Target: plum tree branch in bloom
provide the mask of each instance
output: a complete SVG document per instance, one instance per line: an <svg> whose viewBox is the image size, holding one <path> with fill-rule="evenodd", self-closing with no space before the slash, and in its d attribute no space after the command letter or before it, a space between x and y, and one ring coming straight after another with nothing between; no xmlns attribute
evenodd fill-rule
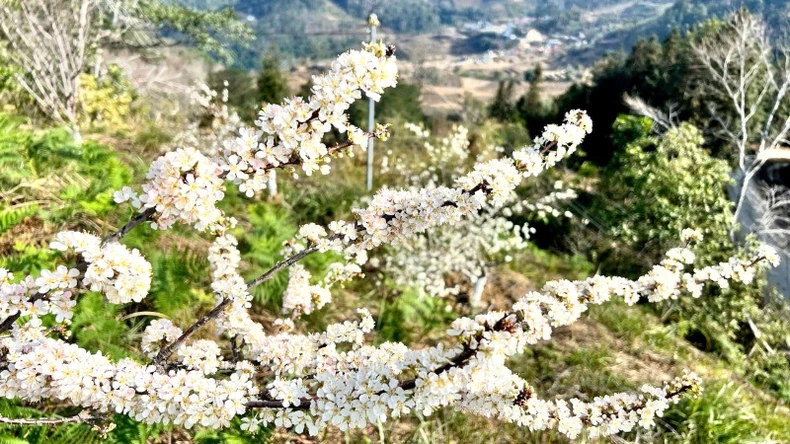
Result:
<svg viewBox="0 0 790 444"><path fill-rule="evenodd" d="M149 209L132 217L132 219L119 229L104 238L102 242L106 244L109 243L116 243L137 226L146 221L150 220L154 213L153 209ZM22 314L22 310L10 315L0 323L0 333L10 330ZM37 293L30 296L28 300L28 304L34 304L47 298L46 293ZM80 275L85 272L79 269L86 264L84 262L77 262L77 269Z"/></svg>
<svg viewBox="0 0 790 444"><path fill-rule="evenodd" d="M248 285L240 275L238 241L228 232L237 223L218 208L228 181L249 197L264 188L266 168L282 167L296 158L304 173L325 172L331 151L321 140L330 129L346 130L353 144L363 146L366 134L348 124L346 110L363 92L373 98L396 82L396 66L383 45L372 45L340 56L326 75L316 77L310 100L293 99L284 105L270 105L261 112L257 130L247 128L207 154L187 145L154 160L139 196L128 187L116 193L116 202L131 201L141 212L110 243L87 233L61 232L49 246L54 250L78 252L84 270L62 266L17 281L9 271L0 269L0 315L18 317L0 338L0 396L28 401L59 400L102 414L119 413L145 423L169 423L185 427L227 428L233 419L242 416L242 428L252 433L270 424L314 435L331 426L345 431L416 412L429 415L445 406L537 430L555 429L573 439L586 429L590 436L607 436L639 426L647 427L683 394L695 394L699 378L688 373L660 387L644 386L639 394L620 393L587 401L541 400L527 382L507 368L507 359L530 345L550 338L553 329L577 321L589 304L600 304L618 295L631 305L643 297L653 302L679 297L684 291L698 297L707 283L748 282L762 262L775 263L775 253L763 248L749 262L737 259L698 270L685 270L695 257L687 247L669 251L666 259L637 281L596 276L583 281L552 281L539 292L529 292L507 312L495 311L454 321L447 332L455 344L411 349L400 343L366 344L364 339L376 326L370 312L359 308L357 318L330 325L322 332L296 334L292 317L276 320L271 333L250 317L251 288L289 267L292 273L283 300L296 313L307 313L331 301L331 285L359 274L370 250L474 216L485 206L500 208L525 178L536 176L574 152L593 125L583 111L571 111L562 125L549 125L533 145L515 151L512 156L477 163L470 172L457 178L452 185L419 190L380 190L365 209L355 209L355 221L304 225L282 261ZM139 303L150 291L151 265L137 252L114 241L150 217L152 229L164 229L181 222L215 237L208 251L216 307L184 331L168 319L152 320L144 331L140 348L155 366L124 358L118 362L52 335L41 318L52 315L56 324L68 325L79 292L86 289L103 293L111 304ZM345 264L336 264L319 284L312 284L309 272L297 262L311 253L332 251L343 254ZM219 341L191 339L193 333L213 319L220 334L233 343L233 362L226 361ZM700 236L684 232L689 240Z"/></svg>
<svg viewBox="0 0 790 444"><path fill-rule="evenodd" d="M218 317L233 300L230 298L223 298L222 301L206 314L202 316L186 330L174 341L161 349L151 361L152 365L159 366L173 354L189 337L210 321ZM319 250L315 247L309 247L278 263L266 272L261 275L250 282L247 287L248 291L252 289L275 276L279 272L289 267L308 255Z"/></svg>
<svg viewBox="0 0 790 444"><path fill-rule="evenodd" d="M433 383L443 388L455 384L452 390L461 395L448 398L443 405L454 405L462 410L475 411L466 406L469 397L482 396L466 387L483 361L496 367L491 369L492 383L489 389L496 393L502 388L494 381L510 373L499 358L515 355L524 345L549 339L552 328L567 325L577 320L588 304L598 304L608 301L611 295L620 295L629 304L633 304L643 297L653 302L676 298L683 292L689 292L695 297L700 296L704 283L714 282L725 287L728 280L747 282L753 278L754 266L760 262L776 263L776 255L767 249L760 250L749 260L733 260L687 273L683 269L695 259L688 246L669 251L664 261L637 281L597 276L580 282L556 281L547 283L541 293L531 292L514 305L511 312L496 312L457 320L448 333L462 339L465 346L433 370L416 370L418 377L402 380L394 379L375 394L372 402L392 396L392 389L412 392L411 406L417 406L422 392ZM535 396L534 390L514 376L516 383L509 402L516 406L529 409L528 413L511 411L511 405L500 400L488 405L486 415L540 429L556 427L570 438L577 436L583 425L589 428L593 434L607 435L628 430L638 422L645 427L651 425L654 417L685 394L698 393L698 377L687 374L659 388L645 387L640 397L622 394L599 398L590 403L573 400L573 413L563 406L564 401L539 401ZM287 401L276 407L271 399L248 402L247 408L287 408L293 411L309 411L314 415L322 394L320 388L315 395L302 397L295 403ZM536 406L547 410L550 420L534 417ZM698 237L698 233L688 231L683 236ZM471 374L458 375L471 369ZM370 406L354 405L363 409ZM359 403L364 396L352 402Z"/></svg>
<svg viewBox="0 0 790 444"><path fill-rule="evenodd" d="M61 418L35 418L25 419L0 417L0 423L15 425L54 425L70 423L82 423L93 424L103 420L105 418L91 415L90 410L84 410L77 415Z"/></svg>
<svg viewBox="0 0 790 444"><path fill-rule="evenodd" d="M559 211L553 204L577 197L572 189L564 190L562 181L555 181L552 192L532 202L523 199L514 192L499 206L484 205L476 214L468 214L451 226L439 227L428 234L418 234L389 247L377 262L380 276L391 279L398 287L416 289L421 296L441 297L460 296L459 301L467 299L472 309L482 309L485 305L483 298L489 268L499 263L512 261L510 253L527 248L527 240L533 231L527 224L514 224L513 217L534 211L539 218L554 217L572 217L573 213ZM431 137L431 132L418 125L406 123L403 134L397 131L398 152L390 150L382 161L382 171L396 173L392 179L396 184L419 190L453 182L465 174L471 161L481 162L499 157L505 148L493 146L478 151L475 158L470 151L469 130L463 126L455 126L449 134L443 137ZM542 152L546 155L553 146L550 142Z"/></svg>
<svg viewBox="0 0 790 444"><path fill-rule="evenodd" d="M124 225L118 230L114 232L105 238L103 242L118 242L138 225L151 220L155 213L153 207L135 215Z"/></svg>

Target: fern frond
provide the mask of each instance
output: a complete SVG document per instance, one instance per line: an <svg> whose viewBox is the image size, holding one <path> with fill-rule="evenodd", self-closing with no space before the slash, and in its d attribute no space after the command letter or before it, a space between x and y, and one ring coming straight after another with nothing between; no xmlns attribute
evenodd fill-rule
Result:
<svg viewBox="0 0 790 444"><path fill-rule="evenodd" d="M6 207L0 207L0 236L19 224L27 218L35 214L39 211L39 207L34 204L20 204Z"/></svg>

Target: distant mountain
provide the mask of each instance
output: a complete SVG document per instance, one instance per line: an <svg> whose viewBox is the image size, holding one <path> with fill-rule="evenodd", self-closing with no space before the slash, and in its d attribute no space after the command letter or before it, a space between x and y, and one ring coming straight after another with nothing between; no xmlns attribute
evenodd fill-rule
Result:
<svg viewBox="0 0 790 444"><path fill-rule="evenodd" d="M788 0L679 0L666 10L668 0L174 0L200 9L234 8L255 31L256 39L248 49L238 48L237 64L246 68L256 68L263 53L275 51L284 58L326 58L355 46L367 38L367 18L371 12L377 13L385 30L401 34L430 33L440 30L443 26L530 16L539 18L538 25L543 33L594 34L595 46L571 53L566 60L570 62L592 63L607 51L622 49L627 50L641 37L656 35L661 39L675 28L686 29L710 17L721 16L742 4L762 14L776 27L787 20ZM586 10L597 17L605 17L594 31L581 17ZM627 13L634 19L626 24L616 18Z"/></svg>
<svg viewBox="0 0 790 444"><path fill-rule="evenodd" d="M525 15L534 8L536 0L176 0L187 5L202 9L234 8L255 31L257 39L249 49L237 48L239 65L248 68L257 66L261 53L273 50L288 58L321 58L331 56L357 44L366 38L368 16L372 11L378 15L385 29L399 33L422 33L437 31L442 25L470 21L486 20L501 16Z"/></svg>
<svg viewBox="0 0 790 444"><path fill-rule="evenodd" d="M628 30L614 32L606 36L595 46L569 54L566 59L590 63L607 51L618 50L629 50L641 38L655 36L661 39L667 37L675 28L685 32L695 25L709 19L723 17L740 7L745 7L754 13L761 14L769 25L777 31L783 31L790 30L790 2L786 0L677 0L675 4L665 11L661 16Z"/></svg>
<svg viewBox="0 0 790 444"><path fill-rule="evenodd" d="M299 58L321 58L341 52L353 46L357 46L367 35L366 22L350 15L341 7L331 0L220 0L224 3L234 3L231 5L254 31L256 38L249 48L236 48L238 55L237 66L256 69L263 53L275 53L284 59ZM215 2L219 0L192 0Z"/></svg>

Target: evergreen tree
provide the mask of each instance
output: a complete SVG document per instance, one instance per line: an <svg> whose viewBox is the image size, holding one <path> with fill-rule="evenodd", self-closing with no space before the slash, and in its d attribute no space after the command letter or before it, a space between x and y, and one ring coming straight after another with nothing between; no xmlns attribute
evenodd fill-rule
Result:
<svg viewBox="0 0 790 444"><path fill-rule="evenodd" d="M513 91L515 84L513 80L502 80L499 83L495 97L489 107L489 115L490 117L503 122L509 122L517 120L516 110L512 101Z"/></svg>
<svg viewBox="0 0 790 444"><path fill-rule="evenodd" d="M520 98L516 104L516 109L520 118L525 124L530 134L539 134L546 123L548 111L542 99L542 85L544 78L542 65L538 64L531 72L527 72L524 77L530 84L529 88L526 94Z"/></svg>
<svg viewBox="0 0 790 444"><path fill-rule="evenodd" d="M239 116L243 118L246 122L251 122L255 120L259 106L256 99L257 91L255 86L254 79L247 71L238 69L225 69L217 72L210 73L207 82L210 88L219 92L224 89L228 89L228 105L235 108Z"/></svg>
<svg viewBox="0 0 790 444"><path fill-rule="evenodd" d="M278 104L289 95L288 88L287 79L280 69L278 59L272 53L264 57L261 63L262 65L257 81L257 92L256 97L259 107L268 104Z"/></svg>

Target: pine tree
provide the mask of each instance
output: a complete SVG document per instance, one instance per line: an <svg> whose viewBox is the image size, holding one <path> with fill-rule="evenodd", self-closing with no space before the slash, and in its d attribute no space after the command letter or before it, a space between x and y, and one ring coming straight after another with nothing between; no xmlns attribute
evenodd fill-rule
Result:
<svg viewBox="0 0 790 444"><path fill-rule="evenodd" d="M284 98L288 96L288 87L286 78L280 69L278 60L272 53L264 57L262 61L262 67L257 80L257 101L260 106L272 103L279 104Z"/></svg>
<svg viewBox="0 0 790 444"><path fill-rule="evenodd" d="M525 124L530 134L539 134L547 119L547 111L546 106L542 100L542 84L544 80L543 68L541 64L537 64L533 71L525 73L524 77L530 84L529 88L526 94L520 98L516 105L516 110L520 118Z"/></svg>
<svg viewBox="0 0 790 444"><path fill-rule="evenodd" d="M512 102L514 84L513 80L503 80L499 82L497 91L494 99L489 107L489 116L503 122L509 122L517 119L516 111Z"/></svg>
<svg viewBox="0 0 790 444"><path fill-rule="evenodd" d="M247 122L251 122L256 119L259 106L257 102L257 89L253 77L246 71L238 69L227 69L215 72L209 74L208 81L209 87L218 92L226 88L228 91L228 104L236 109L237 113Z"/></svg>

